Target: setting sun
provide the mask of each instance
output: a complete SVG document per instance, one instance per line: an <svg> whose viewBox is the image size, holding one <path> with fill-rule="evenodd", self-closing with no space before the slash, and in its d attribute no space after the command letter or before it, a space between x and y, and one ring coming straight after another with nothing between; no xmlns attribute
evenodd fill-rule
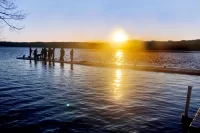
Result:
<svg viewBox="0 0 200 133"><path fill-rule="evenodd" d="M114 42L118 42L119 43L127 41L128 39L127 35L123 32L122 31L118 31L114 33L113 40Z"/></svg>

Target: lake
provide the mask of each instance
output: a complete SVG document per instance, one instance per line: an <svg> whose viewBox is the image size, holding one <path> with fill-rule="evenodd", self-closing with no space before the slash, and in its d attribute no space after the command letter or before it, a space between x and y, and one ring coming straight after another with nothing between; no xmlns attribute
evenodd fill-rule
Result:
<svg viewBox="0 0 200 133"><path fill-rule="evenodd" d="M24 55L28 55L29 48L16 48L0 47L0 54L0 132L15 132L19 130L19 132L73 132L77 133L82 132L90 133L99 132L105 133L109 132L136 133L182 133L181 114L184 110L187 90L187 86L191 85L194 87L192 93L189 115L193 117L200 106L200 87L199 76L195 76L175 74L171 74L154 72L148 72L124 69L95 67L88 66L74 65L74 70L70 70L70 65L68 64L38 62L23 60L17 60L16 57ZM158 52L145 52L137 53L120 50L115 50L111 51L75 49L75 60L80 60L121 64L135 64L159 66L163 65L174 67L196 69L200 69L200 53L180 53ZM69 61L69 49L66 49L66 54L65 59ZM59 49L56 49L56 58L59 58Z"/></svg>

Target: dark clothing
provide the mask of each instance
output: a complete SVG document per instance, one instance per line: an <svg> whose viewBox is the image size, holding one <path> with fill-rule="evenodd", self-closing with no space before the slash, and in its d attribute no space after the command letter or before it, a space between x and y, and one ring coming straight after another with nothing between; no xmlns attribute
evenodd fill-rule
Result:
<svg viewBox="0 0 200 133"><path fill-rule="evenodd" d="M30 46L29 52L29 56L31 59L32 51L31 47Z"/></svg>
<svg viewBox="0 0 200 133"><path fill-rule="evenodd" d="M44 48L42 48L41 53L41 57L44 58Z"/></svg>
<svg viewBox="0 0 200 133"><path fill-rule="evenodd" d="M38 52L37 49L35 49L33 55L34 53L34 59L38 59L37 52Z"/></svg>
<svg viewBox="0 0 200 133"><path fill-rule="evenodd" d="M52 59L53 55L53 49L51 47L50 52L50 59Z"/></svg>
<svg viewBox="0 0 200 133"><path fill-rule="evenodd" d="M71 62L73 62L73 60L74 50L72 49L71 48L70 55Z"/></svg>
<svg viewBox="0 0 200 133"><path fill-rule="evenodd" d="M48 52L48 59L52 58L51 57L51 49L49 47Z"/></svg>
<svg viewBox="0 0 200 133"><path fill-rule="evenodd" d="M53 48L52 51L52 58L54 61L55 53L55 48Z"/></svg>
<svg viewBox="0 0 200 133"><path fill-rule="evenodd" d="M45 48L43 50L44 54L44 58L46 61L47 55L47 49Z"/></svg>
<svg viewBox="0 0 200 133"><path fill-rule="evenodd" d="M65 52L63 48L61 48L60 53L60 61L64 61L64 58Z"/></svg>

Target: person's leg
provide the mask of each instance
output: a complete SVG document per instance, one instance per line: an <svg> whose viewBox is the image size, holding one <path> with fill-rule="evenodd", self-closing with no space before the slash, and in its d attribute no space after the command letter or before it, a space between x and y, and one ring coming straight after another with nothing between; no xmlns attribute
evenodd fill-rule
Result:
<svg viewBox="0 0 200 133"><path fill-rule="evenodd" d="M64 61L64 56L62 56L62 61Z"/></svg>

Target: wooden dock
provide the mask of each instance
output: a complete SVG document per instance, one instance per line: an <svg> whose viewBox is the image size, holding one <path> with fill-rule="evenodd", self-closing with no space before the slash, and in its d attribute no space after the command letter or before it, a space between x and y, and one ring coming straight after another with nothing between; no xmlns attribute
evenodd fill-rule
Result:
<svg viewBox="0 0 200 133"><path fill-rule="evenodd" d="M195 75L200 76L200 70L192 69L184 69L171 67L161 66L157 67L159 66L152 66L140 65L136 65L122 64L120 65L108 63L99 63L95 62L81 61L73 61L73 64L80 65L90 66L103 67L120 68L132 69L142 71L147 71L158 72L171 73L182 74L191 75ZM71 64L71 61L67 61L53 60L55 61L50 60L46 60L47 62L64 63ZM26 58L21 57L17 57L17 59L26 60L34 60L34 58L30 58L24 57ZM45 61L42 59L38 59L35 61Z"/></svg>
<svg viewBox="0 0 200 133"><path fill-rule="evenodd" d="M190 132L193 133L200 133L200 108L199 108L196 114L191 123L189 127Z"/></svg>
<svg viewBox="0 0 200 133"><path fill-rule="evenodd" d="M191 95L193 86L192 88L192 86L188 86L188 89L186 101L185 110L183 114L182 113L182 118L181 120L183 128L184 131L190 133L200 133L200 107L198 110L194 118L190 118L188 115L190 103Z"/></svg>

